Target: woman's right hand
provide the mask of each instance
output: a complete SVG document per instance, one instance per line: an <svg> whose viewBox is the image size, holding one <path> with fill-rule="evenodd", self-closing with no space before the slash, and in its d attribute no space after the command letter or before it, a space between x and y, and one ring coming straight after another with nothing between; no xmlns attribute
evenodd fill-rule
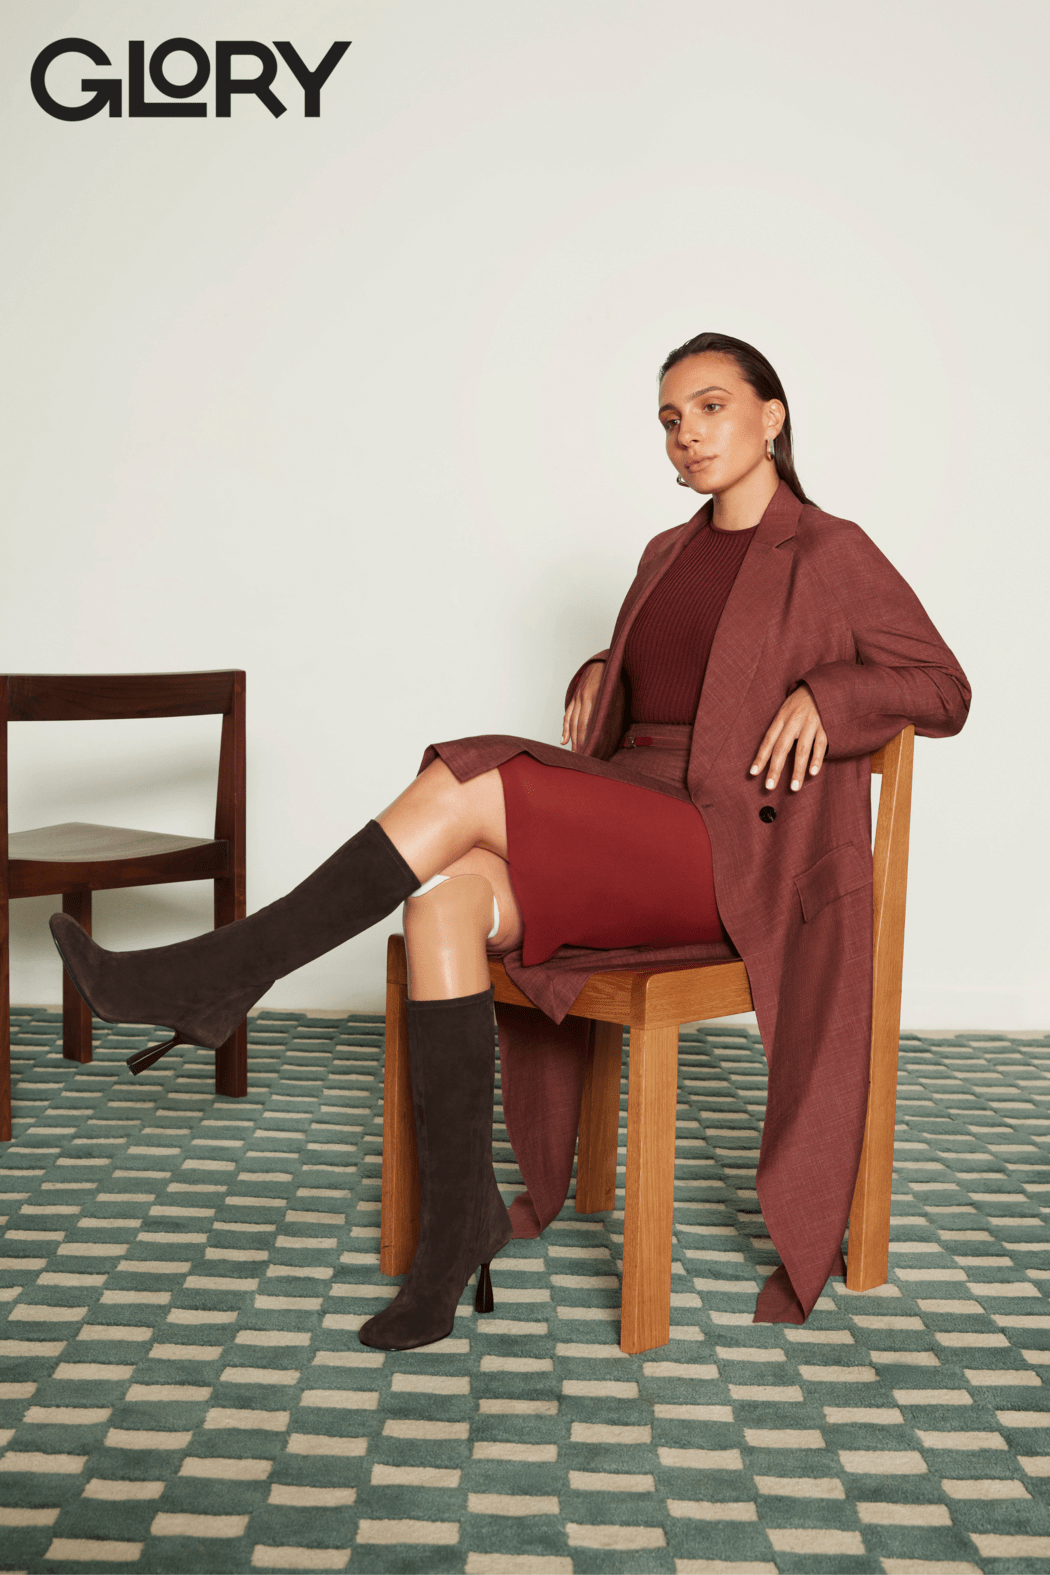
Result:
<svg viewBox="0 0 1050 1575"><path fill-rule="evenodd" d="M586 737L598 692L604 673L604 661L588 663L565 714L561 744L570 744L573 752L580 752Z"/></svg>

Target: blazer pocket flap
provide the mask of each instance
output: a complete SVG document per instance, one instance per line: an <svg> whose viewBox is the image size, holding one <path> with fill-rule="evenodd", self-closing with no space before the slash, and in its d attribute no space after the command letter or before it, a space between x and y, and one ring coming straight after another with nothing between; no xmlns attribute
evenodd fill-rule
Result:
<svg viewBox="0 0 1050 1575"><path fill-rule="evenodd" d="M871 860L865 860L855 843L847 843L832 849L806 871L794 877L801 902L804 920L809 923L830 903L851 892L872 884Z"/></svg>

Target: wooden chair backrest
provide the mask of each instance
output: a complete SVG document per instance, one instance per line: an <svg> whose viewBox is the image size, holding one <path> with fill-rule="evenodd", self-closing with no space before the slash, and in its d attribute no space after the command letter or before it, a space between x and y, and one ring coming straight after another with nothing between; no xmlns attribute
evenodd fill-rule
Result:
<svg viewBox="0 0 1050 1575"><path fill-rule="evenodd" d="M0 880L6 893L8 842L7 722L131 719L222 714L216 806L215 838L240 845L243 841L244 797L244 720L245 674L243 669L178 673L94 675L32 674L0 675Z"/></svg>
<svg viewBox="0 0 1050 1575"><path fill-rule="evenodd" d="M884 1283L887 1277L901 999L914 734L910 725L872 756L872 771L883 775L873 851L873 970L872 1025L868 1105L863 1145L851 1210L846 1283L850 1290L862 1291Z"/></svg>
<svg viewBox="0 0 1050 1575"><path fill-rule="evenodd" d="M0 678L0 695L4 703L0 721L98 720L225 714L233 710L237 677L244 677L235 670L178 673L99 675L7 675Z"/></svg>
<svg viewBox="0 0 1050 1575"><path fill-rule="evenodd" d="M907 884L914 735L914 728L910 725L872 755L871 771L882 776L873 852L873 964L874 970L873 1001L875 1020L880 1021L896 1000L896 1035L899 1031L901 972L899 956L896 968L891 967L891 953L902 951Z"/></svg>

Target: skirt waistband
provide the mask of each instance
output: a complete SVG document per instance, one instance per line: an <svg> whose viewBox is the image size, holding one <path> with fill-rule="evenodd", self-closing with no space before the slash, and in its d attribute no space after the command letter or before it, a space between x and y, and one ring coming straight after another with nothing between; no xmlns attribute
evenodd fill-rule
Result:
<svg viewBox="0 0 1050 1575"><path fill-rule="evenodd" d="M691 724L635 723L625 732L618 745L618 749L639 748L653 748L672 749L680 752L684 749L688 753L693 729Z"/></svg>

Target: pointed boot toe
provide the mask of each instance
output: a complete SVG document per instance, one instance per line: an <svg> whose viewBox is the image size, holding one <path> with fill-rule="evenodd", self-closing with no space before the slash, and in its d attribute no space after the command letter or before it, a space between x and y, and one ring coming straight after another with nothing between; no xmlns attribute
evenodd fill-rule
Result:
<svg viewBox="0 0 1050 1575"><path fill-rule="evenodd" d="M149 949L139 952L111 952L97 944L73 918L60 912L50 919L51 932L67 973L95 1016L104 1021L160 1024L170 1027L182 1041L217 1049L272 980L256 980L237 990L235 980L214 980L214 966L208 968L208 935L170 947Z"/></svg>
<svg viewBox="0 0 1050 1575"><path fill-rule="evenodd" d="M106 954L91 938L78 921L63 912L51 916L49 924L53 939L66 971L83 999L95 1015L105 1021L120 1020L104 1009L102 979Z"/></svg>
<svg viewBox="0 0 1050 1575"><path fill-rule="evenodd" d="M367 1321L357 1332L361 1343L374 1349L387 1350L408 1350L431 1345L445 1338L453 1332L455 1320L454 1315L451 1321L436 1316L433 1307L399 1306L393 1304Z"/></svg>

